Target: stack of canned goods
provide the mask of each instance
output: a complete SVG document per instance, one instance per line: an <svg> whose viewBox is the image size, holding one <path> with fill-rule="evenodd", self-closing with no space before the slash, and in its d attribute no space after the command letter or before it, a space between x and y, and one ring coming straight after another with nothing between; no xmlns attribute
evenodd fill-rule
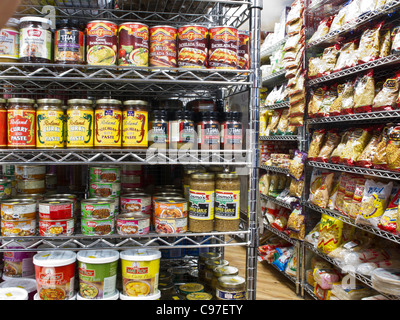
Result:
<svg viewBox="0 0 400 320"><path fill-rule="evenodd" d="M46 166L38 165L15 165L15 176L17 184L17 193L22 194L28 195L37 194L44 194L46 191Z"/></svg>

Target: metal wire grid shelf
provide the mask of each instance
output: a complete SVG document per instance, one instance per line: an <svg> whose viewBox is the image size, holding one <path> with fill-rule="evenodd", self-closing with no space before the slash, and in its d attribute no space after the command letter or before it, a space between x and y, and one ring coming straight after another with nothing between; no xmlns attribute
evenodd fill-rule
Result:
<svg viewBox="0 0 400 320"><path fill-rule="evenodd" d="M263 106L262 109L271 110L279 109L289 107L290 105L290 103L288 102L281 102L283 103L279 103L272 105Z"/></svg>
<svg viewBox="0 0 400 320"><path fill-rule="evenodd" d="M285 78L286 70L284 69L279 71L278 71L262 78L262 83L263 87L267 87L271 85L275 85L278 83L285 81L287 79Z"/></svg>
<svg viewBox="0 0 400 320"><path fill-rule="evenodd" d="M348 22L344 25L337 29L314 41L307 44L305 48L310 48L319 45L332 42L336 40L338 36L343 36L345 34L363 26L364 24L384 16L385 15L390 13L394 10L398 9L400 5L400 0L394 0L386 2L386 4L372 11L365 13L361 15L356 19Z"/></svg>
<svg viewBox="0 0 400 320"><path fill-rule="evenodd" d="M206 151L194 150L155 150L150 149L146 150L112 149L48 149L31 149L27 150L19 149L5 149L0 151L0 164L15 163L23 164L60 165L102 164L169 164L192 164L215 165L228 165L245 166L250 165L250 152L246 150L235 150L231 151L219 150Z"/></svg>
<svg viewBox="0 0 400 320"><path fill-rule="evenodd" d="M264 228L273 233L281 238L294 245L296 245L296 244L299 240L294 239L292 238L288 235L283 232L280 231L274 228L265 221L264 222Z"/></svg>
<svg viewBox="0 0 400 320"><path fill-rule="evenodd" d="M302 136L294 135L278 135L274 136L259 136L259 139L265 141L298 141L301 137Z"/></svg>
<svg viewBox="0 0 400 320"><path fill-rule="evenodd" d="M363 123L376 121L381 120L395 119L400 117L400 110L393 110L389 111L381 111L377 112L363 113L347 115L342 115L329 117L319 118L307 119L306 121L308 125L313 125L331 123L351 122L355 122L362 121Z"/></svg>
<svg viewBox="0 0 400 320"><path fill-rule="evenodd" d="M71 17L81 19L90 20L105 19L120 23L130 21L139 21L150 25L171 24L169 25L186 24L199 24L209 26L217 24L228 25L239 27L250 18L248 8L252 1L240 0L135 0L64 0L22 1L16 14L17 17L27 15L40 15L44 13L42 11L45 6L56 6L56 13L58 17Z"/></svg>
<svg viewBox="0 0 400 320"><path fill-rule="evenodd" d="M260 168L266 170L270 171L284 174L288 174L289 170L287 169L282 168L278 167L264 165L260 165Z"/></svg>
<svg viewBox="0 0 400 320"><path fill-rule="evenodd" d="M260 197L265 200L268 201L272 201L274 203L279 205L280 206L290 209L292 209L292 207L291 203L289 203L279 200L274 197L260 193Z"/></svg>

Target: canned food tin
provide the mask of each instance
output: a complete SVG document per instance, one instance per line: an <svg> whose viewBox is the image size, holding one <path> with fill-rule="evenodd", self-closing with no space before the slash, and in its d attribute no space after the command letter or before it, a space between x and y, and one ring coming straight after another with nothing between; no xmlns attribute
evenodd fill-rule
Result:
<svg viewBox="0 0 400 320"><path fill-rule="evenodd" d="M206 68L208 52L208 28L202 26L194 25L187 25L178 28L178 63L179 67L188 68Z"/></svg>
<svg viewBox="0 0 400 320"><path fill-rule="evenodd" d="M187 217L188 208L188 204L187 200L183 198L173 197L163 197L155 200L154 203L154 217L165 218L182 218Z"/></svg>
<svg viewBox="0 0 400 320"><path fill-rule="evenodd" d="M171 26L155 26L150 28L150 46L149 59L151 67L170 67L174 68L177 67L177 29Z"/></svg>
<svg viewBox="0 0 400 320"><path fill-rule="evenodd" d="M46 175L46 166L40 165L16 165L15 168L15 175L16 179L21 180L41 180L45 179Z"/></svg>
<svg viewBox="0 0 400 320"><path fill-rule="evenodd" d="M32 236L36 234L36 219L20 220L14 220L10 221L2 219L1 222L1 232L2 236Z"/></svg>
<svg viewBox="0 0 400 320"><path fill-rule="evenodd" d="M36 201L28 199L8 199L10 200L5 200L1 202L1 218L5 220L27 220L34 219L36 215Z"/></svg>
<svg viewBox="0 0 400 320"><path fill-rule="evenodd" d="M115 210L115 202L111 199L106 198L101 200L99 199L89 199L81 201L81 211L82 217L86 218L97 219L104 219L109 218L114 216Z"/></svg>
<svg viewBox="0 0 400 320"><path fill-rule="evenodd" d="M249 53L250 33L247 31L238 31L238 69L244 70L248 70L250 66Z"/></svg>
<svg viewBox="0 0 400 320"><path fill-rule="evenodd" d="M29 194L36 194L45 193L46 189L45 183L45 179L41 180L18 180L17 183L17 191L18 193Z"/></svg>
<svg viewBox="0 0 400 320"><path fill-rule="evenodd" d="M119 45L118 49L119 57L118 64L121 66L129 66L127 65L143 67L144 66L148 66L149 44L149 27L145 24L134 22L126 22L119 25L118 29Z"/></svg>
<svg viewBox="0 0 400 320"><path fill-rule="evenodd" d="M10 197L11 196L12 188L12 184L11 180L7 179L0 179L0 199L6 199Z"/></svg>
<svg viewBox="0 0 400 320"><path fill-rule="evenodd" d="M157 233L185 233L187 230L187 217L183 218L174 218L170 219L164 218L154 218L154 223L155 229Z"/></svg>
<svg viewBox="0 0 400 320"><path fill-rule="evenodd" d="M238 31L236 28L225 26L217 26L209 29L210 40L209 47L209 53L208 64L209 68L214 69L235 69L238 64Z"/></svg>
<svg viewBox="0 0 400 320"><path fill-rule="evenodd" d="M135 235L133 234L141 235L145 235L149 233L150 227L150 216L146 214L140 213L133 214L121 214L117 216L116 221L116 229L118 234L123 235Z"/></svg>
<svg viewBox="0 0 400 320"><path fill-rule="evenodd" d="M39 202L39 219L46 220L65 220L74 217L73 206L73 200L65 199L59 199L55 198L53 199L47 199L43 201Z"/></svg>
<svg viewBox="0 0 400 320"><path fill-rule="evenodd" d="M90 179L91 182L117 182L121 181L121 171L120 167L115 166L117 167L90 167L89 171Z"/></svg>
<svg viewBox="0 0 400 320"><path fill-rule="evenodd" d="M77 213L78 207L78 200L77 195L73 194L54 194L50 196L52 197L50 198L55 199L65 199L72 200L73 202L73 210L74 214Z"/></svg>
<svg viewBox="0 0 400 320"><path fill-rule="evenodd" d="M75 222L73 217L69 219L59 220L47 220L39 219L39 232L41 236L69 236L73 235L74 231L74 226Z"/></svg>
<svg viewBox="0 0 400 320"><path fill-rule="evenodd" d="M116 24L112 22L103 20L98 20L94 21L90 21L87 25L87 63L90 65L115 65L117 60L117 45L118 39L117 34L118 28Z"/></svg>
<svg viewBox="0 0 400 320"><path fill-rule="evenodd" d="M109 182L111 183L101 182L91 182L90 184L89 193L91 197L103 197L116 196L120 196L121 188L121 187L120 183L115 183Z"/></svg>
<svg viewBox="0 0 400 320"><path fill-rule="evenodd" d="M112 217L105 219L95 219L81 217L81 230L82 234L90 236L105 235L113 234L115 228L114 217Z"/></svg>
<svg viewBox="0 0 400 320"><path fill-rule="evenodd" d="M106 201L107 201L111 200L113 203L114 213L114 217L119 214L120 204L120 198L117 196L110 196L105 198L101 197L92 197L88 198L91 200Z"/></svg>
<svg viewBox="0 0 400 320"><path fill-rule="evenodd" d="M151 196L147 194L143 193L133 193L129 194L125 194L120 197L121 207L121 213L138 212L142 212L142 213L150 215L151 213Z"/></svg>
<svg viewBox="0 0 400 320"><path fill-rule="evenodd" d="M57 188L57 175L55 174L46 174L45 181L46 185L46 189L49 190L53 190Z"/></svg>

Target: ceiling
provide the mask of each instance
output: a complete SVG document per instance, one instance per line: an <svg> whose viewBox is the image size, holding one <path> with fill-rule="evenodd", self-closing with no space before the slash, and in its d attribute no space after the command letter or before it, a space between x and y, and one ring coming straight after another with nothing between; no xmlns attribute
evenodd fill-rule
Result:
<svg viewBox="0 0 400 320"><path fill-rule="evenodd" d="M293 2L293 0L263 0L263 9L261 13L261 31L273 31L274 29L274 24L280 20L280 17L285 6L290 6Z"/></svg>

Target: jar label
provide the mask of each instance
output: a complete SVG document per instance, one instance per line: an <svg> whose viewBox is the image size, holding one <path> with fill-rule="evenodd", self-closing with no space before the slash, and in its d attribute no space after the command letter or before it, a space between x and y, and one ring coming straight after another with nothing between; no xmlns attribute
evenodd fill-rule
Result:
<svg viewBox="0 0 400 320"><path fill-rule="evenodd" d="M168 123L157 122L153 122L152 126L151 127L151 132L149 132L149 141L160 144L167 144L169 141L169 132Z"/></svg>
<svg viewBox="0 0 400 320"><path fill-rule="evenodd" d="M93 112L89 111L69 110L67 113L67 123L66 128L67 134L66 143L67 147L93 147L93 129L94 125L93 120Z"/></svg>
<svg viewBox="0 0 400 320"><path fill-rule="evenodd" d="M8 110L7 114L8 128L8 146L18 146L35 147L35 139L36 135L35 130L36 129L35 122L35 110Z"/></svg>
<svg viewBox="0 0 400 320"><path fill-rule="evenodd" d="M84 58L84 33L78 30L72 30L62 29L56 31L55 37L54 56L54 60L57 62L70 62L79 63L83 62Z"/></svg>
<svg viewBox="0 0 400 320"><path fill-rule="evenodd" d="M200 191L189 189L189 217L193 219L202 220L210 220L214 219L214 191Z"/></svg>
<svg viewBox="0 0 400 320"><path fill-rule="evenodd" d="M119 27L119 65L122 66L132 65L135 66L148 66L149 40L149 29L146 25L138 23L131 24L124 24Z"/></svg>
<svg viewBox="0 0 400 320"><path fill-rule="evenodd" d="M0 110L0 126L3 128L7 128L7 110L3 109L4 110ZM7 145L7 130L1 130L0 133L0 147L6 147Z"/></svg>
<svg viewBox="0 0 400 320"><path fill-rule="evenodd" d="M194 125L192 121L173 121L171 125L171 142L182 143L194 143L195 139L195 130Z"/></svg>
<svg viewBox="0 0 400 320"><path fill-rule="evenodd" d="M122 115L121 111L115 110L95 110L95 146L109 146L114 147L121 146L121 135Z"/></svg>
<svg viewBox="0 0 400 320"><path fill-rule="evenodd" d="M221 132L221 143L224 143L228 145L238 145L242 146L242 124L238 123L237 124L233 123L228 123L223 125Z"/></svg>
<svg viewBox="0 0 400 320"><path fill-rule="evenodd" d="M123 147L148 147L148 137L147 139L148 131L148 111L124 111L123 116L122 143Z"/></svg>
<svg viewBox="0 0 400 320"><path fill-rule="evenodd" d="M216 290L216 296L218 299L225 300L245 300L246 298L246 291L224 291L217 289Z"/></svg>
<svg viewBox="0 0 400 320"><path fill-rule="evenodd" d="M51 60L52 56L51 57L52 49L51 51L52 39L52 34L50 30L46 30L41 28L34 28L22 28L20 35L20 46L19 55L21 59L26 57L33 58L41 58Z"/></svg>
<svg viewBox="0 0 400 320"><path fill-rule="evenodd" d="M37 132L37 147L58 147L62 148L64 145L64 115L62 111L37 111L37 119L36 123L37 127L36 134Z"/></svg>
<svg viewBox="0 0 400 320"><path fill-rule="evenodd" d="M220 138L220 133L219 124L217 123L204 123L206 124L202 124L198 125L198 143L201 144L201 148L205 148L206 149L210 148L217 149L219 148Z"/></svg>
<svg viewBox="0 0 400 320"><path fill-rule="evenodd" d="M18 59L19 57L19 32L14 30L8 29L1 29L0 36L0 58L5 58Z"/></svg>
<svg viewBox="0 0 400 320"><path fill-rule="evenodd" d="M208 62L209 68L216 69L236 69L238 62L238 34L237 29L229 27L215 27L209 29L209 55Z"/></svg>
<svg viewBox="0 0 400 320"><path fill-rule="evenodd" d="M225 219L230 220L235 219L239 219L240 207L240 191L234 191L216 190L215 199L215 217L219 219Z"/></svg>

